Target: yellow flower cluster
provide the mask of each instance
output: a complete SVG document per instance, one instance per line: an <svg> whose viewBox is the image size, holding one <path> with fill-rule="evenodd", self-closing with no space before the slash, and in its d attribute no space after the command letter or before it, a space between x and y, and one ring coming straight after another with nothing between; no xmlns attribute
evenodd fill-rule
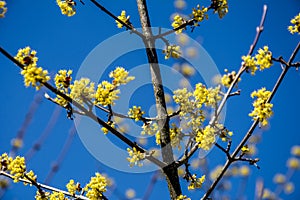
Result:
<svg viewBox="0 0 300 200"><path fill-rule="evenodd" d="M197 85L196 83L195 89L193 94L198 103L197 106L199 108L201 108L204 103L206 102L206 98L208 94L207 94L208 92L206 88L202 83L198 83Z"/></svg>
<svg viewBox="0 0 300 200"><path fill-rule="evenodd" d="M7 8L4 6L6 6L6 2L4 1L0 1L0 18L3 18L4 17L6 12L7 12Z"/></svg>
<svg viewBox="0 0 300 200"><path fill-rule="evenodd" d="M183 194L179 195L176 199L177 200L192 200L189 198L185 195L181 195Z"/></svg>
<svg viewBox="0 0 300 200"><path fill-rule="evenodd" d="M174 20L172 23L172 27L175 29L179 27L185 23L187 21L185 20L179 15L175 15L173 20ZM179 28L176 32L177 34L181 33L183 29L186 29L184 28L180 29Z"/></svg>
<svg viewBox="0 0 300 200"><path fill-rule="evenodd" d="M108 121L107 124L113 128L115 128L115 123L112 121ZM104 134L106 135L109 131L107 128L103 127L101 129Z"/></svg>
<svg viewBox="0 0 300 200"><path fill-rule="evenodd" d="M66 186L66 187L68 191L71 195L75 195L76 192L78 188L73 179L71 179Z"/></svg>
<svg viewBox="0 0 300 200"><path fill-rule="evenodd" d="M84 191L86 191L86 197L87 197L92 200L95 200L102 199L103 193L104 192L106 192L106 188L107 184L106 178L99 173L94 174L96 175L95 177L91 177L91 179L89 183L84 187Z"/></svg>
<svg viewBox="0 0 300 200"><path fill-rule="evenodd" d="M237 72L233 71L232 72L225 74L222 76L221 81L222 85L223 85L228 88L229 88L231 84L236 77L236 73ZM238 83L241 79L240 77L238 80ZM227 72L227 70L224 71Z"/></svg>
<svg viewBox="0 0 300 200"><path fill-rule="evenodd" d="M175 58L177 59L178 57L179 59L182 53L180 49L180 46L174 45L168 45L164 51L163 49L163 53L166 54L165 57L165 59L169 59L170 57Z"/></svg>
<svg viewBox="0 0 300 200"><path fill-rule="evenodd" d="M267 103L267 101L271 94L271 92L266 90L266 88L262 88L262 89L252 92L251 96L252 98L257 97L257 99L253 102L254 110L248 115L251 117L253 117L253 120L259 120L263 126L266 126L268 123L267 119L271 117L273 113L272 110L273 104L269 103Z"/></svg>
<svg viewBox="0 0 300 200"><path fill-rule="evenodd" d="M55 79L55 85L58 90L63 93L67 95L69 95L69 91L72 79L71 74L72 74L72 70L59 70L59 71L55 76L54 81ZM68 101L58 95L57 96L54 100L55 102L64 107L67 105Z"/></svg>
<svg viewBox="0 0 300 200"><path fill-rule="evenodd" d="M104 106L110 105L114 105L114 101L118 99L119 99L118 93L119 95L120 91L119 89L115 89L115 86L111 83L107 81L101 81L103 82L99 84L95 95L95 104L100 104Z"/></svg>
<svg viewBox="0 0 300 200"><path fill-rule="evenodd" d="M35 90L39 90L41 88L42 84L41 82L46 82L50 80L50 77L48 76L48 72L47 70L43 70L41 67L37 67L37 62L38 58L36 56L36 51L32 50L31 49L30 47L26 47L24 48L19 50L15 58L17 60L22 64L24 65L24 69L22 69L21 74L23 75L24 79L24 83L27 88L31 85L37 89Z"/></svg>
<svg viewBox="0 0 300 200"><path fill-rule="evenodd" d="M223 18L228 12L228 5L227 0L212 0L212 4L211 6L214 10L215 14L217 12L219 16L219 18Z"/></svg>
<svg viewBox="0 0 300 200"><path fill-rule="evenodd" d="M216 141L215 136L216 130L212 127L209 125L202 130L200 130L197 132L196 139L195 137L197 144L198 142L198 148L200 148L204 150L209 150L215 142Z"/></svg>
<svg viewBox="0 0 300 200"><path fill-rule="evenodd" d="M289 30L291 34L297 33L300 34L300 13L297 15L290 21L293 25L294 26L288 26L288 30Z"/></svg>
<svg viewBox="0 0 300 200"><path fill-rule="evenodd" d="M138 165L140 167L143 165L142 160L145 159L145 153L141 153L140 151L137 151L135 147L131 148L133 149L127 148L127 153L128 151L129 157L127 158L128 162L129 160L130 166L131 167L135 165Z"/></svg>
<svg viewBox="0 0 300 200"><path fill-rule="evenodd" d="M187 88L183 88L183 89L174 90L173 95L174 93L173 98L176 104L177 103L180 107L180 116L183 116L188 114L189 113L193 112L194 108L194 105L190 98L191 98L193 94L190 92L188 92Z"/></svg>
<svg viewBox="0 0 300 200"><path fill-rule="evenodd" d="M61 192L54 192L49 196L49 200L66 200L65 195Z"/></svg>
<svg viewBox="0 0 300 200"><path fill-rule="evenodd" d="M262 71L267 68L270 68L272 65L272 53L269 51L268 46L264 46L262 50L261 48L258 50L258 54L255 55L255 57L251 57L250 55L246 56L242 56L242 59L246 68L247 72L251 72L252 75L254 75L258 68L257 65L259 66L260 71Z"/></svg>
<svg viewBox="0 0 300 200"><path fill-rule="evenodd" d="M138 121L142 119L142 115L146 113L145 112L141 110L141 107L133 106L133 108L130 108L128 112L128 116L134 119L136 120L134 121Z"/></svg>
<svg viewBox="0 0 300 200"><path fill-rule="evenodd" d="M208 15L206 14L208 10L208 8L203 6L202 7L201 9L200 5L197 5L197 8L193 8L192 15L194 20L196 20L197 24L196 24L194 25L198 25L198 23L204 20L204 19L208 19Z"/></svg>
<svg viewBox="0 0 300 200"><path fill-rule="evenodd" d="M92 82L87 78L82 78L79 80L75 80L73 85L70 85L71 92L70 93L70 97L74 100L83 105L83 103L91 103L93 98L94 98L95 92L94 87L95 89L94 83Z"/></svg>
<svg viewBox="0 0 300 200"><path fill-rule="evenodd" d="M24 178L30 181L32 181L36 182L37 181L37 177L31 169L29 172L27 172L25 177ZM27 185L27 183L24 183L24 185ZM32 185L31 183L30 186Z"/></svg>
<svg viewBox="0 0 300 200"><path fill-rule="evenodd" d="M158 130L158 126L157 123L147 122L148 123L144 123L142 127L143 131L142 129L141 135L151 135L149 136L157 134Z"/></svg>
<svg viewBox="0 0 300 200"><path fill-rule="evenodd" d="M255 55L256 61L256 65L259 65L260 69L261 72L263 70L269 68L272 66L272 53L269 51L268 46L264 46L262 50L261 47L258 51L258 54Z"/></svg>
<svg viewBox="0 0 300 200"><path fill-rule="evenodd" d="M194 173L191 178L190 177L191 182L188 187L188 190L193 190L197 188L201 188L203 183L204 183L205 179L205 175L204 175L199 178L198 179Z"/></svg>
<svg viewBox="0 0 300 200"><path fill-rule="evenodd" d="M76 14L75 5L76 3L72 0L67 0L63 1L59 0L56 0L57 5L60 7L61 11L62 14L68 16L68 17L72 16Z"/></svg>
<svg viewBox="0 0 300 200"><path fill-rule="evenodd" d="M131 81L135 79L135 77L133 76L128 76L129 74L128 70L127 72L123 67L118 67L113 71L109 74L110 79L111 78L113 78L113 85L118 86L126 84Z"/></svg>
<svg viewBox="0 0 300 200"><path fill-rule="evenodd" d="M131 23L128 21L130 20L130 16L126 16L126 11L124 10L122 11L120 16L118 16L118 20L119 19L125 23L127 24ZM117 27L120 28L124 27L123 26L123 24L116 20L115 22L117 23Z"/></svg>
<svg viewBox="0 0 300 200"><path fill-rule="evenodd" d="M297 158L291 157L293 158L289 158L287 161L287 167L292 169L296 169L299 170L300 168L300 160Z"/></svg>
<svg viewBox="0 0 300 200"><path fill-rule="evenodd" d="M222 98L220 94L220 86L218 86L214 88L208 88L207 91L207 98L205 104L206 106L210 106L215 107L217 104Z"/></svg>
<svg viewBox="0 0 300 200"><path fill-rule="evenodd" d="M169 130L171 143L172 147L177 147L179 151L181 148L181 147L180 143L183 137L183 134L180 128L175 125L177 124L173 123L172 122L171 127ZM161 132L157 131L155 136L156 138L156 144L159 145L162 143L160 141L161 137L160 133Z"/></svg>
<svg viewBox="0 0 300 200"><path fill-rule="evenodd" d="M300 145L296 145L291 148L291 153L292 155L300 157Z"/></svg>

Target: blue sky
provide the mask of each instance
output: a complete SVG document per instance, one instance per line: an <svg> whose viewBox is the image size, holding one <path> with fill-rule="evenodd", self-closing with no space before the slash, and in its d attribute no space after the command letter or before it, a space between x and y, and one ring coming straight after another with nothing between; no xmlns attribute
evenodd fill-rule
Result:
<svg viewBox="0 0 300 200"><path fill-rule="evenodd" d="M87 0L84 6L77 2L77 14L70 18L62 15L55 1L45 1L21 0L7 3L8 11L5 18L0 20L0 45L12 54L16 54L18 49L29 45L38 52L39 64L53 74L61 68L73 69L75 73L79 70L89 54L97 45L124 30L117 29L114 21ZM287 60L299 41L299 35L292 35L286 30L290 20L299 12L300 4L299 0L277 1L268 0L262 1L243 0L235 2L229 1L229 13L221 20L215 15L210 14L210 19L204 22L192 32L186 31L190 37L199 42L212 58L221 73L226 67L230 70L237 70L240 65L242 55L246 54L255 35L255 29L260 21L263 5L268 4L268 12L263 33L256 47L267 45L276 57L281 56ZM300 82L300 72L291 68L274 98L274 115L270 121L270 127L263 132L262 140L258 145L258 152L260 171L253 167L245 193L246 199L253 199L255 179L262 177L267 188L275 189L272 180L274 174L287 172L286 161L290 155L290 146L300 144L299 130L300 92L298 86ZM99 162L85 147L85 143L81 139L80 134L75 134L69 149L50 184L62 189L71 177L84 185L96 171L107 174L115 180L118 191L111 195L109 199L125 199L124 193L129 188L135 188L137 198L142 198L153 173L126 173L107 166L103 162ZM24 156L44 131L54 111L59 115L47 138L38 152L29 161L28 168L34 170L38 176L38 180L43 182L62 149L74 122L67 119L64 109L59 113L56 105L42 98L25 133L23 148L17 153ZM10 151L11 147L10 142L18 133L26 117L33 100L43 93L36 92L33 88L25 88L19 69L4 56L0 56L0 62L3 71L0 75L1 101L0 108L1 112L0 153ZM233 145L237 145L239 141L251 125L251 119L247 116L251 109L250 92L264 86L270 91L281 71L281 67L277 64L270 69L253 77L246 73L242 78L242 82L238 86L243 90L240 96L228 99L225 126L235 133L233 137ZM103 74L103 79L107 79L107 73L116 66L121 65L128 69L147 63L146 56L142 50L131 52L115 60L108 66L101 66L101 60L121 48L122 44L114 43L110 49L98 58L100 67L106 67ZM149 1L148 6L152 27L158 27L171 28L170 15L176 11L172 1ZM124 8L131 17L131 22L138 28L139 20L135 1L100 1L112 13L119 14ZM11 186L2 199L31 199L35 193L35 188L18 183ZM130 104L141 104L145 107L153 102L151 98L151 87L146 85L138 90L136 94L130 98ZM149 199L168 199L167 187L164 181L158 181ZM210 167L225 163L225 157L218 149L214 149L208 156ZM300 173L296 172L292 179L295 185L295 193L289 196L281 196L285 199L296 199L300 197ZM194 199L198 199L202 196L202 192L189 192L183 188L185 194ZM232 197L236 197L236 189L240 182L235 180L229 193ZM193 6L202 1L189 1L187 8L181 12L188 14ZM163 56L159 50L160 63L171 67L174 61L164 61ZM192 84L202 81L201 77L192 79ZM119 144L115 137L107 136L115 144ZM146 73L136 79L149 78ZM110 149L98 148L108 154ZM122 162L115 158L111 158L115 162ZM120 147L126 148L125 144ZM185 182L182 187L186 187Z"/></svg>

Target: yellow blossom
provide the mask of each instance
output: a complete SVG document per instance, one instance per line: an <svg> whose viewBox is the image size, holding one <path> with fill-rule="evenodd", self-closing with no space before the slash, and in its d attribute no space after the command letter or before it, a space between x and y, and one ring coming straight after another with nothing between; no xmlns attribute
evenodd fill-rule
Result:
<svg viewBox="0 0 300 200"><path fill-rule="evenodd" d="M115 89L115 86L112 84L106 81L101 81L103 82L99 84L95 95L95 102L96 104L100 104L104 106L110 105L114 105L114 101L118 99L119 99L118 93L119 95L120 91L119 89Z"/></svg>
<svg viewBox="0 0 300 200"><path fill-rule="evenodd" d="M197 23L194 25L199 25L197 24L205 19L208 19L208 15L206 14L208 10L208 8L203 6L202 7L201 9L200 5L197 5L197 8L193 8L192 15L193 19L196 20Z"/></svg>
<svg viewBox="0 0 300 200"><path fill-rule="evenodd" d="M216 169L214 169L210 172L210 176L209 176L212 181L216 180L218 176L219 176L221 172L223 167L220 165L219 165L214 168Z"/></svg>
<svg viewBox="0 0 300 200"><path fill-rule="evenodd" d="M285 194L289 194L293 193L293 192L295 188L294 184L291 182L289 182L284 185L284 190Z"/></svg>
<svg viewBox="0 0 300 200"><path fill-rule="evenodd" d="M135 79L136 78L132 76L128 76L129 74L128 70L127 72L123 67L117 67L114 71L110 72L109 76L110 78L114 78L113 83L112 81L113 85L118 86L122 84L125 84Z"/></svg>
<svg viewBox="0 0 300 200"><path fill-rule="evenodd" d="M234 80L236 79L236 73L237 72L233 71L232 72L225 74L222 76L221 81L222 85L223 85L228 88L229 88L231 84L233 81ZM240 77L238 80L238 83L241 79Z"/></svg>
<svg viewBox="0 0 300 200"><path fill-rule="evenodd" d="M207 98L206 103L205 101L206 106L210 106L215 107L217 104L222 98L220 94L220 86L218 86L214 88L208 88L207 93Z"/></svg>
<svg viewBox="0 0 300 200"><path fill-rule="evenodd" d="M122 11L120 16L118 16L118 19L119 19L125 23L126 24L130 24L129 19L130 21L130 16L126 16L126 11L124 10ZM117 19L115 22L117 23L117 27L120 28L124 27L123 26L122 22L121 24Z"/></svg>
<svg viewBox="0 0 300 200"><path fill-rule="evenodd" d="M268 46L264 46L263 49L259 49L258 52L259 53L255 55L256 61L256 65L259 65L260 71L261 71L265 69L270 68L272 64L272 53L269 51Z"/></svg>
<svg viewBox="0 0 300 200"><path fill-rule="evenodd" d="M297 15L290 21L293 25L294 26L288 26L288 30L289 30L291 34L297 33L300 34L300 13Z"/></svg>
<svg viewBox="0 0 300 200"><path fill-rule="evenodd" d="M214 13L216 13L217 12L219 16L219 18L223 18L228 12L228 5L227 0L212 0L212 5L210 6L214 9Z"/></svg>
<svg viewBox="0 0 300 200"><path fill-rule="evenodd" d="M144 123L142 127L143 131L142 129L141 135L151 135L149 136L157 134L158 128L158 127L157 123L147 122L148 123Z"/></svg>
<svg viewBox="0 0 300 200"><path fill-rule="evenodd" d="M177 103L180 107L180 116L183 116L189 113L193 112L194 108L194 104L191 102L190 97L192 97L192 93L190 92L188 92L187 88L182 88L184 89L179 89L174 91L173 94L174 92L173 98L176 104Z"/></svg>
<svg viewBox="0 0 300 200"><path fill-rule="evenodd" d="M28 171L24 177L26 179L32 182L32 181L35 182L37 181L37 177L31 169L29 172ZM24 185L26 185L28 184L24 182ZM32 185L31 183L30 186Z"/></svg>
<svg viewBox="0 0 300 200"><path fill-rule="evenodd" d="M168 45L164 51L163 49L163 53L166 54L165 57L165 59L169 59L170 57L175 58L180 58L180 57L182 53L180 49L180 46L174 45Z"/></svg>
<svg viewBox="0 0 300 200"><path fill-rule="evenodd" d="M23 74L24 79L24 83L27 88L31 85L37 89L35 90L39 90L42 86L42 83L50 80L50 77L48 76L48 72L47 70L43 70L41 67L37 67L37 62L38 58L36 56L36 51L32 50L31 49L30 47L26 47L24 48L19 50L16 56L15 55L15 59L19 61L24 67L21 71L22 76Z"/></svg>
<svg viewBox="0 0 300 200"><path fill-rule="evenodd" d="M113 128L115 128L115 123L112 121L108 121L107 124ZM104 134L106 135L109 131L107 128L103 127L101 129Z"/></svg>
<svg viewBox="0 0 300 200"><path fill-rule="evenodd" d="M291 153L292 155L300 157L300 145L296 145L291 148Z"/></svg>
<svg viewBox="0 0 300 200"><path fill-rule="evenodd" d="M242 165L239 169L239 174L242 176L248 176L250 172L250 168L246 165Z"/></svg>
<svg viewBox="0 0 300 200"><path fill-rule="evenodd" d="M278 173L276 174L275 174L273 178L273 182L277 184L282 184L286 182L286 178L285 175Z"/></svg>
<svg viewBox="0 0 300 200"><path fill-rule="evenodd" d="M174 16L174 22L173 20L172 26L175 30L176 29L182 25L186 22L181 16L177 15ZM182 32L183 29L185 29L185 27L177 30L176 31L177 34Z"/></svg>
<svg viewBox="0 0 300 200"><path fill-rule="evenodd" d="M90 103L91 103L95 95L95 87L93 82L92 82L87 78L81 78L80 80L76 80L73 85L70 85L71 92L70 93L70 97L74 100L83 105L83 103L89 104Z"/></svg>
<svg viewBox="0 0 300 200"><path fill-rule="evenodd" d="M205 179L205 175L201 176L201 178L197 178L195 174L194 175L193 173L192 178L190 178L191 182L188 187L188 190L193 190L197 188L201 188L203 183L204 183Z"/></svg>
<svg viewBox="0 0 300 200"><path fill-rule="evenodd" d="M66 200L65 197L65 195L61 192L55 192L55 191L49 196L49 200Z"/></svg>
<svg viewBox="0 0 300 200"><path fill-rule="evenodd" d="M135 121L138 121L142 119L142 116L145 112L141 110L141 107L133 106L133 107L129 109L128 114L129 117L135 119Z"/></svg>
<svg viewBox="0 0 300 200"><path fill-rule="evenodd" d="M248 56L242 56L242 58L244 65L246 68L247 72L251 72L251 75L254 75L257 69L258 69L256 65L255 58L250 56L251 55L246 55Z"/></svg>
<svg viewBox="0 0 300 200"><path fill-rule="evenodd" d="M254 110L248 115L251 117L253 117L253 120L259 120L260 123L264 126L266 126L268 123L267 119L269 119L273 114L272 110L273 104L269 103L267 103L267 101L271 94L271 92L266 90L266 88L262 88L262 89L252 92L251 96L252 98L257 97L257 99L253 102Z"/></svg>
<svg viewBox="0 0 300 200"><path fill-rule="evenodd" d="M131 189L127 189L125 193L127 199L133 199L136 195L136 194L135 190L130 188Z"/></svg>
<svg viewBox="0 0 300 200"><path fill-rule="evenodd" d="M15 148L21 148L23 145L23 140L20 138L15 138L11 140L11 145Z"/></svg>
<svg viewBox="0 0 300 200"><path fill-rule="evenodd" d="M241 149L242 152L245 153L249 152L249 147L246 145L247 146L243 146Z"/></svg>
<svg viewBox="0 0 300 200"><path fill-rule="evenodd" d="M75 180L71 179L66 186L67 189L70 194L73 195L75 194L77 190L77 186L74 181Z"/></svg>
<svg viewBox="0 0 300 200"><path fill-rule="evenodd" d="M49 200L50 194L49 192L44 192L40 193L39 189L36 193L35 198L37 200Z"/></svg>
<svg viewBox="0 0 300 200"><path fill-rule="evenodd" d="M295 169L299 170L300 168L300 160L296 158L289 158L287 162L287 167L294 169Z"/></svg>
<svg viewBox="0 0 300 200"><path fill-rule="evenodd" d="M86 191L86 195L89 199L94 200L102 199L103 193L104 192L106 192L106 188L107 184L106 178L99 173L96 173L94 177L91 177L90 182L84 187L84 191Z"/></svg>
<svg viewBox="0 0 300 200"><path fill-rule="evenodd" d="M72 79L71 74L72 74L72 70L59 70L57 74L56 74L54 79L56 88L61 92L67 95L69 95L69 92ZM62 106L66 106L68 103L69 102L60 96L58 94L54 100L57 103Z"/></svg>
<svg viewBox="0 0 300 200"><path fill-rule="evenodd" d="M189 77L194 75L195 73L195 69L190 65L186 63L181 66L181 71L183 75Z"/></svg>
<svg viewBox="0 0 300 200"><path fill-rule="evenodd" d="M198 148L204 149L205 150L209 150L213 144L214 144L216 139L215 136L215 132L216 132L214 128L209 125L208 124L201 132L201 130L197 132L196 139L195 137L197 144L198 142Z"/></svg>
<svg viewBox="0 0 300 200"><path fill-rule="evenodd" d="M23 157L18 156L12 160L7 166L7 168L9 171L11 175L13 175L14 182L18 182L20 178L23 178L26 171L25 158Z"/></svg>
<svg viewBox="0 0 300 200"><path fill-rule="evenodd" d="M0 1L0 18L3 18L4 17L6 12L7 12L7 8L4 6L6 6L6 2L4 1Z"/></svg>
<svg viewBox="0 0 300 200"><path fill-rule="evenodd" d="M275 194L271 191L268 189L264 189L263 192L262 199L273 200L277 199Z"/></svg>
<svg viewBox="0 0 300 200"><path fill-rule="evenodd" d="M64 1L60 0L56 0L57 5L60 7L61 11L62 14L68 16L68 17L72 16L76 14L75 5L76 3L72 0L66 0Z"/></svg>
<svg viewBox="0 0 300 200"><path fill-rule="evenodd" d="M198 83L198 85L197 83L193 94L195 98L197 101L197 107L200 108L201 108L204 103L206 102L206 98L208 94L208 90L207 89L202 83Z"/></svg>
<svg viewBox="0 0 300 200"><path fill-rule="evenodd" d="M133 149L127 148L127 153L128 151L129 157L127 158L128 162L129 160L130 166L131 167L135 165L138 165L139 167L143 165L142 160L145 159L145 153L141 153L140 151L136 150L136 148L135 147L131 148Z"/></svg>
<svg viewBox="0 0 300 200"><path fill-rule="evenodd" d="M176 200L192 200L189 198L185 195L182 195L182 194L178 196L177 195Z"/></svg>

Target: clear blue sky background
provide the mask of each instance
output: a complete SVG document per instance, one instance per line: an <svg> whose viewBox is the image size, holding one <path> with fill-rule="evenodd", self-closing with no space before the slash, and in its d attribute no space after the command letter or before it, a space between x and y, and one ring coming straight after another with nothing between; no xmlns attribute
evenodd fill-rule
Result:
<svg viewBox="0 0 300 200"><path fill-rule="evenodd" d="M38 51L39 64L50 72L54 72L62 68L71 68L76 72L87 55L99 43L123 30L117 29L114 21L87 0L84 6L77 2L77 14L71 18L61 15L60 11L54 0L46 1L21 0L7 2L8 10L6 17L0 20L0 45L12 54L16 54L17 50L28 45ZM247 53L255 34L255 29L261 18L263 4L268 4L268 12L264 31L258 43L258 48L267 44L275 56L282 56L287 60L299 40L299 36L290 34L287 30L290 20L299 12L300 4L298 0L279 1L275 0L244 0L242 1L229 1L229 13L221 20L215 15L210 15L210 19L189 34L192 38L197 39L202 38L200 42L213 59L221 72L226 68L233 70L239 67L241 60L241 56ZM251 177L245 193L246 199L253 199L255 179L262 177L267 188L275 189L272 181L273 175L278 172L286 173L286 161L290 155L290 147L300 143L299 131L300 95L300 72L292 69L287 75L274 99L274 115L270 122L270 128L263 133L262 142L258 145L259 151L257 155L260 159L260 171L252 167ZM77 135L75 135L70 148L58 171L51 181L51 185L63 188L70 178L80 181L83 186L96 171L104 172L115 179L118 192L112 195L108 199L125 199L124 192L129 188L135 188L138 198L143 197L152 173L138 174L124 173L110 168L97 161L85 148ZM0 153L10 151L11 147L10 142L16 135L22 124L37 93L33 88L26 89L23 85L23 79L18 68L2 55L0 61L2 72L0 76L1 99L0 108L1 112L0 119ZM235 146L250 126L251 120L247 115L252 107L250 101L249 94L252 90L266 86L270 91L281 71L280 65L275 65L270 69L253 77L248 75L242 76L242 81L239 85L242 90L242 96L230 99L227 108L226 126L235 133L233 139ZM60 152L68 135L72 122L66 118L65 111L62 111L54 127L38 153L28 162L28 168L34 170L38 176L38 180L43 182ZM47 100L42 99L25 134L24 145L17 154L24 155L28 151L43 132L56 106ZM176 11L172 1L156 1L148 1L148 5L152 26L158 26L170 28L169 16ZM123 8L131 15L131 22L138 28L139 20L135 1L100 1L112 13L119 14ZM32 199L35 194L35 187L26 187L21 184L12 184L2 199ZM164 181L159 181L155 186L150 199L168 199L167 187ZM291 177L295 185L295 193L289 196L283 196L283 199L300 199L300 172ZM225 156L217 150L209 154L212 167L225 162ZM139 59L131 60L125 59L124 67L147 63L142 53L137 52ZM187 192L185 188L183 192L193 199L200 199L202 192ZM191 8L202 1L189 1L188 6L183 12L188 14ZM239 182L234 181L230 195L235 198Z"/></svg>

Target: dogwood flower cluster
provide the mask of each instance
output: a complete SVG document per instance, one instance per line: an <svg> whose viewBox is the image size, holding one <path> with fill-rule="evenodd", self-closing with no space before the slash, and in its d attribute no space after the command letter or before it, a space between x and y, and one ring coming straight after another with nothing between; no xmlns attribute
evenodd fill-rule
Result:
<svg viewBox="0 0 300 200"><path fill-rule="evenodd" d="M208 19L208 15L206 14L208 10L208 8L203 6L201 8L200 5L197 5L197 8L193 8L192 14L192 18L195 20L196 20L197 23L195 25L197 26L199 22L203 21L204 19Z"/></svg>
<svg viewBox="0 0 300 200"><path fill-rule="evenodd" d="M188 187L188 190L193 190L197 188L201 188L205 180L205 175L204 175L199 178L196 177L196 174L193 174L191 178L190 176L190 181L191 181Z"/></svg>
<svg viewBox="0 0 300 200"><path fill-rule="evenodd" d="M270 91L266 90L266 88L262 88L262 89L252 92L251 96L252 98L257 97L257 99L253 102L254 110L248 115L254 118L252 119L255 120L259 120L260 123L264 126L268 125L268 121L267 121L273 114L272 110L273 104L269 103L267 103L268 98L270 97L271 93Z"/></svg>
<svg viewBox="0 0 300 200"><path fill-rule="evenodd" d="M6 12L7 12L7 8L4 6L6 6L6 2L4 1L0 1L0 18L3 18L4 17Z"/></svg>
<svg viewBox="0 0 300 200"><path fill-rule="evenodd" d="M113 78L113 85L118 86L126 84L131 81L135 79L135 77L133 76L129 76L129 72L127 71L122 67L118 67L113 71L109 74L110 79L111 78Z"/></svg>
<svg viewBox="0 0 300 200"><path fill-rule="evenodd" d="M61 12L62 14L67 16L70 17L76 14L75 5L77 4L72 0L66 0L64 1L60 0L56 0L57 5L58 5L61 10Z"/></svg>
<svg viewBox="0 0 300 200"><path fill-rule="evenodd" d="M261 72L262 71L267 68L270 68L272 65L272 53L269 51L268 46L264 46L262 50L261 47L258 51L258 55L257 53L254 57L249 56L251 55L243 56L242 55L242 59L246 68L247 72L251 72L252 75L254 75L258 68Z"/></svg>
<svg viewBox="0 0 300 200"><path fill-rule="evenodd" d="M214 128L209 125L202 130L199 130L195 138L197 143L198 143L198 148L204 149L205 150L209 150L215 142L216 140L216 132L215 128Z"/></svg>
<svg viewBox="0 0 300 200"><path fill-rule="evenodd" d="M72 74L72 70L59 70L57 74L56 74L54 79L56 88L61 92L64 94L69 95L70 91L70 87L72 79L71 74ZM68 101L58 95L57 96L54 100L55 102L64 107L68 104Z"/></svg>
<svg viewBox="0 0 300 200"><path fill-rule="evenodd" d="M185 195L180 195L175 199L178 200L192 200L189 198Z"/></svg>
<svg viewBox="0 0 300 200"><path fill-rule="evenodd" d="M133 149L127 148L127 153L128 151L129 157L127 158L128 162L129 160L130 166L131 167L135 165L139 166L140 167L144 164L141 161L145 159L145 153L141 153L140 151L136 150L136 148L135 147L131 148Z"/></svg>
<svg viewBox="0 0 300 200"><path fill-rule="evenodd" d="M175 21L172 22L172 26L175 30L176 29L178 28L186 22L185 18L184 20L180 15L175 15L173 20ZM182 28L175 31L177 32L174 33L178 34L181 33L183 29L184 29L186 28Z"/></svg>
<svg viewBox="0 0 300 200"><path fill-rule="evenodd" d="M134 119L136 120L134 121L138 121L142 119L143 114L145 114L145 112L141 110L141 107L133 106L133 107L129 109L128 114L128 116Z"/></svg>
<svg viewBox="0 0 300 200"><path fill-rule="evenodd" d="M180 149L181 151L181 147L180 143L182 140L184 135L183 134L181 128L177 127L175 123L172 123L170 128L169 131L171 143L172 148L173 147L177 147L179 151ZM161 144L161 135L160 131L157 131L155 135L156 139L156 144L159 145Z"/></svg>
<svg viewBox="0 0 300 200"><path fill-rule="evenodd" d="M158 126L157 123L147 122L143 124L142 128L143 130L142 129L141 135L149 135L151 136L157 134L158 130Z"/></svg>
<svg viewBox="0 0 300 200"><path fill-rule="evenodd" d="M165 59L169 59L170 57L175 58L180 58L180 57L182 53L180 49L180 46L176 45L168 45L165 50L163 50L164 55L165 53Z"/></svg>
<svg viewBox="0 0 300 200"><path fill-rule="evenodd" d="M210 6L214 9L214 13L218 13L219 17L219 18L223 18L228 12L228 4L227 0L212 0L212 5Z"/></svg>
<svg viewBox="0 0 300 200"><path fill-rule="evenodd" d="M122 11L120 16L118 16L118 19L119 19L125 23L126 24L130 24L129 19L130 21L130 16L126 16L126 11L124 10ZM123 26L122 22L121 24L117 19L115 22L117 23L117 27L120 28L124 27Z"/></svg>
<svg viewBox="0 0 300 200"><path fill-rule="evenodd" d="M107 124L113 128L115 128L115 123L112 121L108 121ZM101 129L104 134L106 135L109 131L107 128L103 127Z"/></svg>
<svg viewBox="0 0 300 200"><path fill-rule="evenodd" d="M105 177L99 173L96 173L94 177L91 177L90 182L84 187L84 191L86 191L86 197L87 197L92 200L95 200L102 199L104 191L105 193L106 191L107 182Z"/></svg>
<svg viewBox="0 0 300 200"><path fill-rule="evenodd" d="M288 29L291 34L297 33L300 34L300 13L297 15L290 21L293 25L294 26L288 26Z"/></svg>
<svg viewBox="0 0 300 200"><path fill-rule="evenodd" d="M225 87L229 88L231 84L233 81L234 80L236 79L236 73L237 72L233 71L232 72L225 74L222 76L221 81L222 85L226 86ZM241 80L241 78L239 78L238 81L239 83ZM228 70L225 70L226 73Z"/></svg>
<svg viewBox="0 0 300 200"><path fill-rule="evenodd" d="M73 179L71 179L66 186L66 187L68 191L71 195L75 195L76 191L79 191L79 193L81 188L79 187L78 186Z"/></svg>
<svg viewBox="0 0 300 200"><path fill-rule="evenodd" d="M43 70L41 67L37 67L37 62L38 58L36 56L36 51L32 50L31 49L30 47L26 47L24 48L19 50L16 56L15 55L15 59L21 63L24 67L21 72L24 78L24 83L27 88L31 85L37 89L35 90L39 90L42 86L42 83L50 80L50 76L48 76L48 72L47 70Z"/></svg>
<svg viewBox="0 0 300 200"><path fill-rule="evenodd" d="M88 103L92 102L93 99L95 94L95 84L92 82L87 78L81 78L80 80L76 80L75 79L74 84L70 85L71 92L70 93L70 97L74 100L83 105L83 103Z"/></svg>

